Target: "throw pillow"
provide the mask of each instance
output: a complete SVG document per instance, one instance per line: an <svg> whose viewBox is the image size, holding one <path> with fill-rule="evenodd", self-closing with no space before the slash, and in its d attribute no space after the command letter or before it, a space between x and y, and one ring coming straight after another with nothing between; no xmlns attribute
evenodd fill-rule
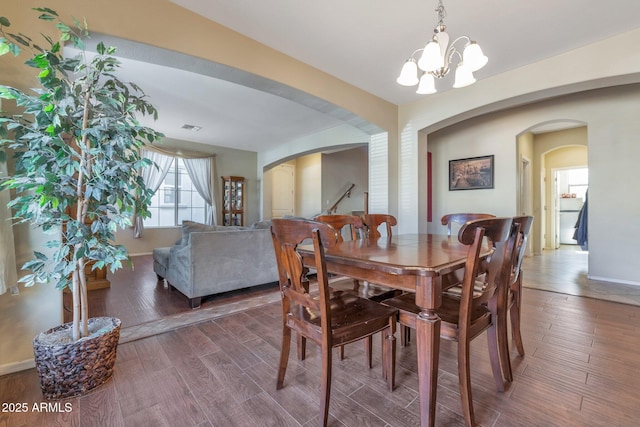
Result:
<svg viewBox="0 0 640 427"><path fill-rule="evenodd" d="M217 226L213 225L208 225L196 222L184 220L182 224L182 238L180 244L182 246L186 245L189 241L189 234L192 232L215 231Z"/></svg>
<svg viewBox="0 0 640 427"><path fill-rule="evenodd" d="M269 220L265 221L257 221L253 223L250 227L252 229L270 229L271 225L271 221Z"/></svg>

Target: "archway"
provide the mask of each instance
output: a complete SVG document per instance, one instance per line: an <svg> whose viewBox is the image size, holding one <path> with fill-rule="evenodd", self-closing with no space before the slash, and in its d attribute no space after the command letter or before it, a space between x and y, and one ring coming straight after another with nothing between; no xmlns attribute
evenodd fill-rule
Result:
<svg viewBox="0 0 640 427"><path fill-rule="evenodd" d="M587 124L582 122L573 120L555 120L534 125L519 134L516 139L517 143L518 184L517 188L518 212L534 216L535 219L530 241L532 253L539 254L544 250L554 249L558 227L556 214L557 210L557 202L555 198L554 170L581 167L588 167L588 153Z"/></svg>

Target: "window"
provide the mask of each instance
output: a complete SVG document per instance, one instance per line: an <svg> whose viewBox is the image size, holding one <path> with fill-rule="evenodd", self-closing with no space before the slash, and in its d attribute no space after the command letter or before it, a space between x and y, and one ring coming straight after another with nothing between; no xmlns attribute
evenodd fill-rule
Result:
<svg viewBox="0 0 640 427"><path fill-rule="evenodd" d="M175 158L164 180L153 197L149 210L152 216L144 220L144 227L179 226L183 220L187 220L204 223L205 221L205 202L194 187L181 158Z"/></svg>

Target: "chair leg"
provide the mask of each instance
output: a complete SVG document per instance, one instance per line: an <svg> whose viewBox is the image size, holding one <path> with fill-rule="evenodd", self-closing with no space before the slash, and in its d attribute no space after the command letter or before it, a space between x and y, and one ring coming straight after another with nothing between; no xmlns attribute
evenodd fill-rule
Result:
<svg viewBox="0 0 640 427"><path fill-rule="evenodd" d="M458 343L458 372L462 409L467 427L471 427L475 426L473 406L471 387L470 372L469 347L469 342L466 340L460 340Z"/></svg>
<svg viewBox="0 0 640 427"><path fill-rule="evenodd" d="M322 368L321 391L320 413L319 425L323 427L327 426L329 411L330 396L331 388L332 366L332 349L323 345L322 348Z"/></svg>
<svg viewBox="0 0 640 427"><path fill-rule="evenodd" d="M371 369L372 367L372 336L370 335L363 340L364 344L366 359L368 363L368 368ZM384 335L383 333L383 337L384 339Z"/></svg>
<svg viewBox="0 0 640 427"><path fill-rule="evenodd" d="M280 359L279 367L278 372L276 389L278 390L283 387L289 356L291 339L291 329L286 326L283 326L282 341Z"/></svg>
<svg viewBox="0 0 640 427"><path fill-rule="evenodd" d="M516 283L516 289L514 289L512 293L513 297L513 303L510 310L510 314L512 333L512 337L519 355L524 356L525 354L520 328L521 318L521 309L522 287L522 271L520 273Z"/></svg>
<svg viewBox="0 0 640 427"><path fill-rule="evenodd" d="M396 344L395 331L395 319L388 329L382 332L383 362L383 376L386 380L390 391L393 391L395 384Z"/></svg>
<svg viewBox="0 0 640 427"><path fill-rule="evenodd" d="M297 352L298 360L303 361L305 360L306 356L306 338L298 333L297 338Z"/></svg>
<svg viewBox="0 0 640 427"><path fill-rule="evenodd" d="M405 347L409 345L410 341L411 329L408 327L404 325L400 325L400 329L401 347Z"/></svg>
<svg viewBox="0 0 640 427"><path fill-rule="evenodd" d="M345 356L344 347L344 345L343 345L338 348L339 356L339 357L341 361L344 360Z"/></svg>
<svg viewBox="0 0 640 427"><path fill-rule="evenodd" d="M488 346L490 361L497 390L501 392L505 392L505 380L503 376L501 355L500 352L500 345L498 341L498 329L494 323L487 331Z"/></svg>
<svg viewBox="0 0 640 427"><path fill-rule="evenodd" d="M499 358L503 377L507 384L513 382L512 367L511 369L507 322L507 313L506 310L499 314L497 325L497 344L499 352Z"/></svg>

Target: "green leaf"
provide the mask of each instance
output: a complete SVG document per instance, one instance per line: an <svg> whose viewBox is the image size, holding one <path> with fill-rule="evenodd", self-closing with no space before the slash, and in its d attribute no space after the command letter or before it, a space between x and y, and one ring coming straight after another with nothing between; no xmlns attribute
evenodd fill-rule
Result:
<svg viewBox="0 0 640 427"><path fill-rule="evenodd" d="M70 33L71 31L70 27L69 27L65 24L61 22L60 22L55 25L56 27L57 28L64 33Z"/></svg>
<svg viewBox="0 0 640 427"><path fill-rule="evenodd" d="M9 44L3 41L0 41L0 56L1 56L11 51Z"/></svg>
<svg viewBox="0 0 640 427"><path fill-rule="evenodd" d="M0 98L7 99L17 99L17 97L13 90L12 92L9 87L1 85L0 86Z"/></svg>
<svg viewBox="0 0 640 427"><path fill-rule="evenodd" d="M18 56L20 54L21 50L21 49L18 45L11 43L9 45L11 51L14 56Z"/></svg>
<svg viewBox="0 0 640 427"><path fill-rule="evenodd" d="M9 27L10 25L10 20L3 16L0 16L0 25L5 27Z"/></svg>
<svg viewBox="0 0 640 427"><path fill-rule="evenodd" d="M38 18L42 20L51 21L52 21L56 18L55 17L49 14L41 14Z"/></svg>
<svg viewBox="0 0 640 427"><path fill-rule="evenodd" d="M59 16L57 12L56 11L49 8L33 8L33 10L50 14L55 16Z"/></svg>
<svg viewBox="0 0 640 427"><path fill-rule="evenodd" d="M16 41L24 46L29 47L29 42L23 38L19 35L11 34L8 35Z"/></svg>

